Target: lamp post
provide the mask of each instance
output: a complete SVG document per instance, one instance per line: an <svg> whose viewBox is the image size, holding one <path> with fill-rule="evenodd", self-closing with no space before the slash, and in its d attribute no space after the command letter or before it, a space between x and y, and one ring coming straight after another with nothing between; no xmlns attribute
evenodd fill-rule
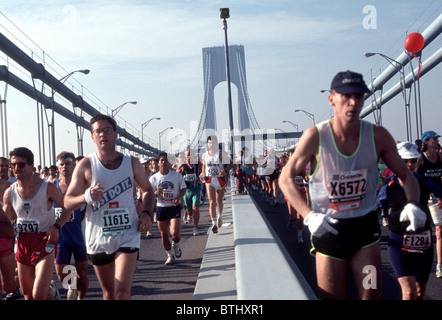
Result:
<svg viewBox="0 0 442 320"><path fill-rule="evenodd" d="M143 137L143 130L151 121L155 119L156 120L161 120L161 118L159 117L154 117L152 118L151 118L142 124L141 125L141 138L142 142L144 142Z"/></svg>
<svg viewBox="0 0 442 320"><path fill-rule="evenodd" d="M314 114L306 111L302 109L295 109L294 112L298 112L300 111L304 113L308 116L313 120L313 125L316 125L315 118Z"/></svg>
<svg viewBox="0 0 442 320"><path fill-rule="evenodd" d="M168 127L163 130L164 131L159 132L159 150L161 153L161 138L162 136L167 130L172 129L174 128L172 127Z"/></svg>
<svg viewBox="0 0 442 320"><path fill-rule="evenodd" d="M392 65L400 74L401 79L400 80L401 89L404 101L405 117L406 127L407 141L410 141L411 137L411 117L410 108L411 88L409 96L407 101L405 79L404 65L403 64L381 53L372 53L371 52L362 54L367 58L375 55L379 55L388 61L390 65ZM419 138L421 134L419 131L419 128L417 128L417 137ZM416 123L418 120L416 114ZM413 74L414 77L414 71Z"/></svg>
<svg viewBox="0 0 442 320"><path fill-rule="evenodd" d="M283 120L282 123L290 123L298 132L299 130L299 129L298 125L294 123L291 121L287 120Z"/></svg>
<svg viewBox="0 0 442 320"><path fill-rule="evenodd" d="M228 93L228 102L229 122L231 153L231 160L234 156L233 131L233 116L232 105L231 90L230 75L229 58L228 47L227 24L227 20L230 16L230 12L229 8L220 8L220 18L223 19L224 40L225 42L225 53L226 73L226 77Z"/></svg>
<svg viewBox="0 0 442 320"><path fill-rule="evenodd" d="M172 147L174 142L175 144L175 141L179 139L179 138L184 134L180 133L176 135L169 140L170 144L170 153L173 154L173 150ZM177 150L179 150L178 148Z"/></svg>
<svg viewBox="0 0 442 320"><path fill-rule="evenodd" d="M55 94L56 90L60 84L63 84L69 77L78 72L86 75L90 73L90 69L82 69L80 70L76 70L69 73L61 78L52 86L51 93L51 123L48 122L48 126L49 126L51 130L50 134L51 138L51 152L52 164L55 164L56 157L55 144L55 125L54 120L55 122L54 112Z"/></svg>
<svg viewBox="0 0 442 320"><path fill-rule="evenodd" d="M119 111L127 104L132 104L136 105L137 103L137 101L130 101L126 102L122 104L116 108L111 111L111 115L113 119Z"/></svg>

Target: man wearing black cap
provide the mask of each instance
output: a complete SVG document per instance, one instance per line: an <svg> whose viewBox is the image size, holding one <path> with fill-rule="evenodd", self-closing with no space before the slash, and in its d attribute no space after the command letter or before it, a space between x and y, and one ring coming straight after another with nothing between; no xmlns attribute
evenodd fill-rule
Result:
<svg viewBox="0 0 442 320"><path fill-rule="evenodd" d="M280 188L288 200L302 216L312 235L312 254L315 254L317 278L320 299L347 299L347 280L349 275L352 277L356 299L381 299L381 282L380 229L376 212L376 192L378 180L377 162L380 157L404 182L408 202L401 215L401 221L410 221L409 229L412 233L425 224L426 215L417 205L419 198L419 188L416 180L406 167L399 155L393 138L385 128L370 123L359 118L364 102L364 94L369 92L361 74L350 71L338 73L332 81L328 102L334 109L334 117L306 130L299 141L294 154L284 168L279 179ZM310 161L311 172L309 181L310 207L303 200L297 189L293 178L301 172Z"/></svg>

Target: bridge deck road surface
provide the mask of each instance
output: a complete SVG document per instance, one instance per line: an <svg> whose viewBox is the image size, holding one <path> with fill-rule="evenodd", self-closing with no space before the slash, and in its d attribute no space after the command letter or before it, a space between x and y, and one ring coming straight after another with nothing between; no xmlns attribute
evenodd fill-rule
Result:
<svg viewBox="0 0 442 320"><path fill-rule="evenodd" d="M286 202L280 200L278 206L271 207L259 191L250 191L252 197L264 216L272 227L275 234L278 237L290 256L295 262L309 284L317 295L317 290L315 268L315 259L309 252L311 247L310 238L310 234L307 227L304 226L303 233L304 244L298 244L297 239L297 227L293 226L289 232L286 226L289 218ZM388 232L388 228L381 225L381 246L382 268L382 300L401 300L401 290L394 271L391 266L388 255L387 246ZM442 300L442 279L435 277L436 257L436 253L434 253L433 265L427 285L426 295L423 300ZM351 292L348 299L353 299ZM351 291L351 285L348 290Z"/></svg>

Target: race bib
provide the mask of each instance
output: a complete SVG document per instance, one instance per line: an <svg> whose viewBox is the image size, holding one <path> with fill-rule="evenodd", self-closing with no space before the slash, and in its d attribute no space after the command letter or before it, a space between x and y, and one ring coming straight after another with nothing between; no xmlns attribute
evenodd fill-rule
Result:
<svg viewBox="0 0 442 320"><path fill-rule="evenodd" d="M55 215L56 219L60 219L61 215L63 211L63 209L59 207L56 207L55 210ZM67 221L68 222L74 222L74 213L73 211Z"/></svg>
<svg viewBox="0 0 442 320"><path fill-rule="evenodd" d="M189 174L184 175L184 177L183 177L185 181L189 182L193 182L197 180L196 175L195 173L193 173Z"/></svg>
<svg viewBox="0 0 442 320"><path fill-rule="evenodd" d="M430 229L426 231L421 233L415 234L404 234L403 237L402 249L406 251L411 252L423 253L424 249L430 247L431 245L431 234Z"/></svg>
<svg viewBox="0 0 442 320"><path fill-rule="evenodd" d="M122 234L131 227L131 223L130 219L129 210L126 208L112 208L108 209L101 210L102 235L107 236L121 235Z"/></svg>
<svg viewBox="0 0 442 320"><path fill-rule="evenodd" d="M219 175L219 166L217 165L210 165L209 163L208 171L208 175L211 176L215 176Z"/></svg>
<svg viewBox="0 0 442 320"><path fill-rule="evenodd" d="M163 189L163 192L161 196L161 202L171 202L174 198L174 190L167 189Z"/></svg>
<svg viewBox="0 0 442 320"><path fill-rule="evenodd" d="M339 173L330 174L328 181L328 191L330 207L336 211L341 211L359 209L361 206L361 201L365 196L367 180L367 169L360 169L362 170L357 170Z"/></svg>
<svg viewBox="0 0 442 320"><path fill-rule="evenodd" d="M16 225L18 232L25 233L39 233L39 221L38 219L34 219L18 218L17 221Z"/></svg>

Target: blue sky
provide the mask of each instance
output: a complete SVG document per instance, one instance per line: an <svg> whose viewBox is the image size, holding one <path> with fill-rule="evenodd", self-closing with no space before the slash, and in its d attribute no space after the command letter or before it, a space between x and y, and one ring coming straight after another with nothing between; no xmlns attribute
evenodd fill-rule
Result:
<svg viewBox="0 0 442 320"><path fill-rule="evenodd" d="M26 44L28 55L31 49L37 59L43 59L60 78L70 71L87 68L91 70L90 75L76 74L67 83L80 93L84 93L85 99L94 106L112 109L127 101L138 101L137 105L126 105L117 115L118 123L129 126L129 131L140 131L142 123L153 117L162 117L151 122L144 130L144 137L157 145L159 132L170 126L175 127L164 135L163 145L168 144L167 140L179 134L177 144L190 136L189 130L199 119L204 104L202 47L223 46L222 21L219 17L219 7L229 7L231 16L228 22L229 45L244 45L245 50L248 91L254 112L261 128L265 130L277 128L290 132L294 129L282 120L290 120L304 130L313 123L304 113L294 113L293 109L303 109L314 114L317 121L328 119L332 112L326 97L320 90L329 88L331 80L337 72L349 69L363 73L367 83L389 65L380 57L364 58L363 52L380 52L395 59L403 50L403 42L407 33L423 31L442 11L441 1L380 1L277 0L273 1L255 0L215 1L211 0L177 1L166 0L150 1L82 1L66 0L32 1L16 0L3 3L0 10L0 31L21 47ZM37 152L36 108L36 102L24 98L11 87L7 93L9 148L25 145ZM441 81L442 69L439 65L421 79L421 97L424 113L423 128L440 132ZM397 140L405 140L403 100L400 95L384 106L383 123ZM64 150L77 151L75 126L56 115L57 153ZM222 83L215 88L218 128L228 128L226 84ZM362 24L367 15L362 10L369 5L376 9L376 28L368 29ZM442 46L442 35L423 51L423 61ZM85 132L85 154L95 151L87 132ZM384 92L399 81L399 76L395 76L386 86ZM30 125L22 126L24 117L31 117ZM233 107L236 107L236 89L233 87ZM28 38L24 37L10 22L11 20ZM1 64L5 64L4 55L0 52ZM4 90L4 84L0 83L0 95Z"/></svg>

